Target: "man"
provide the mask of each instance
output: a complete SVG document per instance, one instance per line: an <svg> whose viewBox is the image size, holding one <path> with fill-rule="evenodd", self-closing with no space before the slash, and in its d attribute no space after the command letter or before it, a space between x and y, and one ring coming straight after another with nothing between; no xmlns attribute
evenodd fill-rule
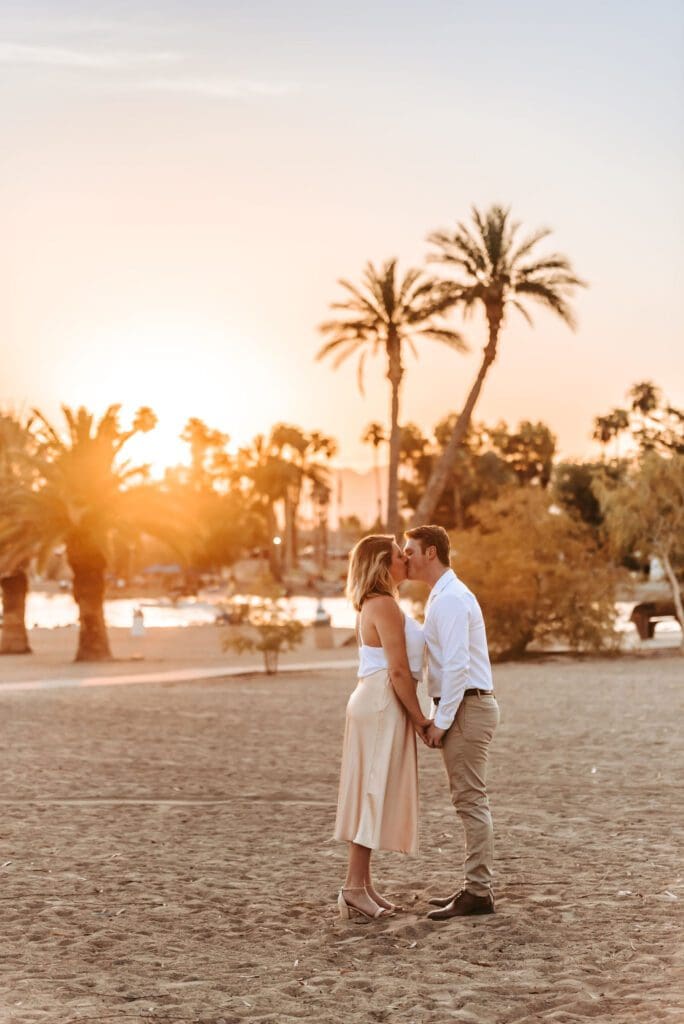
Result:
<svg viewBox="0 0 684 1024"><path fill-rule="evenodd" d="M488 747L499 720L499 709L494 694L483 616L476 598L451 569L449 536L442 527L431 525L407 530L404 551L407 562L408 578L428 583L431 589L426 608L424 632L427 651L427 676L428 692L434 704L434 720L425 734L429 746L440 746L449 782L452 802L464 826L466 853L464 886L451 896L429 901L442 909L428 913L430 919L439 921L458 916L493 913L493 828L486 790Z"/></svg>

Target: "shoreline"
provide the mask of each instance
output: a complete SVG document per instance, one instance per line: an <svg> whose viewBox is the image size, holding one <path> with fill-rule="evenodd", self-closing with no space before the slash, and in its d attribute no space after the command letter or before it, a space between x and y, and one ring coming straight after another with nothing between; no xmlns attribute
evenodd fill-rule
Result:
<svg viewBox="0 0 684 1024"><path fill-rule="evenodd" d="M33 654L0 656L0 693L20 690L103 685L109 680L114 685L150 683L197 682L231 677L266 676L263 655L259 653L240 654L222 651L222 640L235 626L198 625L146 629L144 638L133 638L128 629L110 627L109 632L113 655L112 660L100 662L77 662L73 660L77 644L77 626L29 630ZM278 673L309 672L336 666L351 673L357 662L353 630L330 627L324 634L312 626L305 630L303 643L296 650L280 654ZM493 663L495 673L506 665L553 665L649 661L681 657L678 645L658 643L657 639L634 647L602 653L584 652L576 653L560 649L527 651L519 660Z"/></svg>

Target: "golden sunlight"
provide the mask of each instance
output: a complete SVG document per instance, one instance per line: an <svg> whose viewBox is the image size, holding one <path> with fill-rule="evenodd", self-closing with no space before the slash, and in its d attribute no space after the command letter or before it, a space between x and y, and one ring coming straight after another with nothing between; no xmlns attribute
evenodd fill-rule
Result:
<svg viewBox="0 0 684 1024"><path fill-rule="evenodd" d="M162 476L165 467L187 461L188 450L179 437L187 420L193 415L229 435L231 450L246 443L276 417L278 386L263 361L255 368L253 357L255 344L218 324L195 317L142 317L95 331L77 340L78 362L68 370L71 380L55 381L57 389L70 395L70 404L85 403L98 412L115 401L122 404L122 420L125 425L140 406L150 406L159 420L153 432L133 438L125 451L130 461L150 463L154 477Z"/></svg>

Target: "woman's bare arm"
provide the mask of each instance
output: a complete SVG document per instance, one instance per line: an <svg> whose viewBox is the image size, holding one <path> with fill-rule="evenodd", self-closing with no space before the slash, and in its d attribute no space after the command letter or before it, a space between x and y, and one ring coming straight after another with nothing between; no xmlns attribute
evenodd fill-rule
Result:
<svg viewBox="0 0 684 1024"><path fill-rule="evenodd" d="M395 600L389 596L378 596L363 606L366 611L366 625L375 628L386 656L391 684L398 698L405 708L415 727L421 730L431 723L424 715L419 704L414 680L411 674L406 648L403 615Z"/></svg>

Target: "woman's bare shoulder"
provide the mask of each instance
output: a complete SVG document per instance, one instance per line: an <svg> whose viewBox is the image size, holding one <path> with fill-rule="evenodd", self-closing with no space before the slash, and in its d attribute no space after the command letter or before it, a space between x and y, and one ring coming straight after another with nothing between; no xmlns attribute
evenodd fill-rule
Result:
<svg viewBox="0 0 684 1024"><path fill-rule="evenodd" d="M366 611L367 618L388 621L394 620L398 617L401 618L401 611L395 598L390 595L373 595L366 599L363 606Z"/></svg>

